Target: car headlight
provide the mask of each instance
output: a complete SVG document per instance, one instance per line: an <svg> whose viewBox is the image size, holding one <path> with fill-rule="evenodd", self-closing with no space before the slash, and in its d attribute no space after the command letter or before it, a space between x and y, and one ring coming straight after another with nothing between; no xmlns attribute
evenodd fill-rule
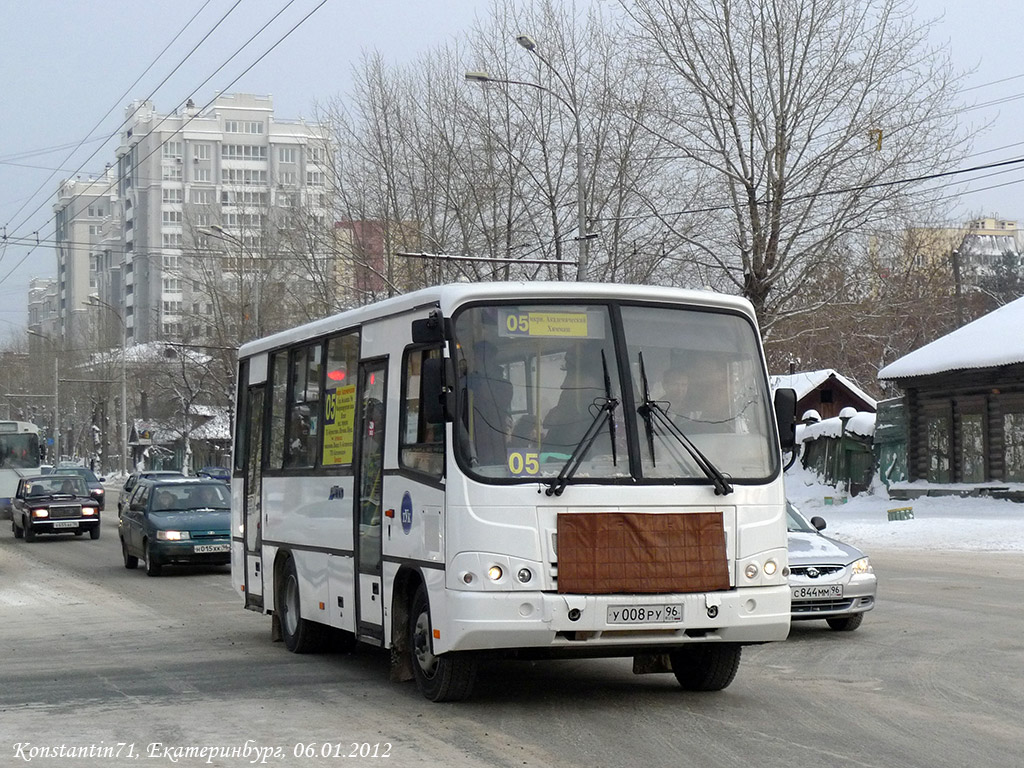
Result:
<svg viewBox="0 0 1024 768"><path fill-rule="evenodd" d="M48 518L49 514L48 509L34 509L30 512L33 518Z"/></svg>
<svg viewBox="0 0 1024 768"><path fill-rule="evenodd" d="M157 532L157 539L162 540L175 541L186 540L190 538L189 531L165 530L167 531L161 530Z"/></svg>
<svg viewBox="0 0 1024 768"><path fill-rule="evenodd" d="M856 561L850 565L851 572L855 575L861 575L874 572L867 556Z"/></svg>

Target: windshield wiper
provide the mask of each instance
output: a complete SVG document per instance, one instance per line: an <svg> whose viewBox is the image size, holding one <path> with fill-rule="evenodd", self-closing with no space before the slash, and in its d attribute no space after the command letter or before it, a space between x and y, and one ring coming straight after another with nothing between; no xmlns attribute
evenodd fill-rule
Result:
<svg viewBox="0 0 1024 768"><path fill-rule="evenodd" d="M601 353L605 394L603 402L596 401L591 405L597 405L598 409L585 433L577 444L556 478L552 479L545 493L549 496L553 495L560 496L564 490L569 480L573 477L606 421L609 423L609 428L613 466L617 466L616 439L616 427L612 414L620 402L611 396L611 384L604 349Z"/></svg>
<svg viewBox="0 0 1024 768"><path fill-rule="evenodd" d="M726 495L734 491L733 487L724 475L675 423L666 413L666 403L651 400L642 350L639 354L639 363L643 392L643 404L637 409L639 415L644 419L646 437L652 463L656 466L654 440L656 424L683 446L697 465L714 484L716 495Z"/></svg>

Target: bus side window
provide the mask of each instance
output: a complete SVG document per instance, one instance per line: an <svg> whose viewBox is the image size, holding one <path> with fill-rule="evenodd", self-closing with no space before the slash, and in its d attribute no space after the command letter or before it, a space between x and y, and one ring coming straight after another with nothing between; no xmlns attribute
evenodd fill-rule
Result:
<svg viewBox="0 0 1024 768"><path fill-rule="evenodd" d="M271 373L272 377L270 430L268 455L266 459L267 466L272 469L280 469L283 465L286 440L285 430L288 377L288 362L287 351L280 351L273 354L271 365Z"/></svg>
<svg viewBox="0 0 1024 768"><path fill-rule="evenodd" d="M445 426L443 422L434 424L426 421L421 405L423 396L421 371L424 359L441 357L441 350L437 348L428 349L412 348L406 352L403 364L403 398L400 418L401 432L400 460L403 468L436 477L442 477L444 465L444 446Z"/></svg>
<svg viewBox="0 0 1024 768"><path fill-rule="evenodd" d="M293 351L290 363L290 399L287 411L287 441L285 447L285 467L312 467L315 463L319 439L319 424L321 376L322 345L318 342Z"/></svg>

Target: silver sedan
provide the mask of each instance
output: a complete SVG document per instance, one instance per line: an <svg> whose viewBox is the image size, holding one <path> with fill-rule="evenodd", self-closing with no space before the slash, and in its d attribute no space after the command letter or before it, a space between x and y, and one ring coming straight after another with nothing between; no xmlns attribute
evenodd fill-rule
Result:
<svg viewBox="0 0 1024 768"><path fill-rule="evenodd" d="M792 621L824 619L833 630L852 631L861 625L865 612L871 610L875 603L877 581L868 557L857 548L823 535L820 531L827 527L823 518L814 516L809 522L791 503L787 502L788 542L790 573L789 581L792 594Z"/></svg>

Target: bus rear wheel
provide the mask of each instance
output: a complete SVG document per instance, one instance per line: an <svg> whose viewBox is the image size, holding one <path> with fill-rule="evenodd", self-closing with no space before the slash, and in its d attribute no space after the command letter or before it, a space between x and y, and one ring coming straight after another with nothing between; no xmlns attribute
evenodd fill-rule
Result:
<svg viewBox="0 0 1024 768"><path fill-rule="evenodd" d="M432 646L432 629L427 592L424 586L420 585L415 593L410 614L409 633L409 644L414 675L419 690L428 700L436 702L461 701L470 696L476 678L478 662L474 657L465 653L451 652L435 656Z"/></svg>
<svg viewBox="0 0 1024 768"><path fill-rule="evenodd" d="M670 653L671 666L676 679L684 690L695 691L718 691L727 687L734 679L740 663L742 647L736 644L701 643L688 646Z"/></svg>
<svg viewBox="0 0 1024 768"><path fill-rule="evenodd" d="M275 603L279 618L283 642L290 652L302 654L318 652L324 649L331 630L325 625L302 618L299 585L294 559L289 556L283 566L277 584Z"/></svg>

